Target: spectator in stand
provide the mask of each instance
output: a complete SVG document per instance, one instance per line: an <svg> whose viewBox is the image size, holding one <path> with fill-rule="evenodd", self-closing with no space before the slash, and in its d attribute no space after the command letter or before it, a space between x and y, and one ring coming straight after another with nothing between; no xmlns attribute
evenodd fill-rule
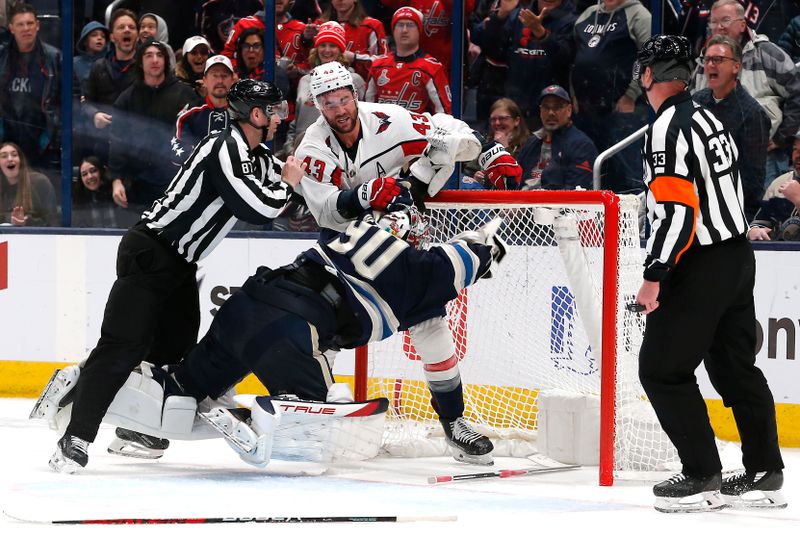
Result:
<svg viewBox="0 0 800 533"><path fill-rule="evenodd" d="M275 0L276 29L276 58L284 58L278 62L286 69L290 79L298 80L308 69L308 53L312 43L313 35L307 39L303 35L307 24L291 17L289 11L292 7L293 1L289 0ZM237 66L236 44L242 32L253 27L263 34L265 29L264 18L265 14L263 10L254 15L243 18L237 21L221 53L229 58L234 66Z"/></svg>
<svg viewBox="0 0 800 533"><path fill-rule="evenodd" d="M492 105L489 112L490 120L490 137L505 147L508 153L516 157L519 150L526 142L530 134L530 132L525 122L520 108L516 102L509 98L501 98Z"/></svg>
<svg viewBox="0 0 800 533"><path fill-rule="evenodd" d="M415 8L423 14L424 24L421 32L421 48L438 60L443 64L445 72L449 79L452 57L453 27L460 27L459 23L453 19L453 0L381 0L381 3L388 7L396 9L406 6ZM475 0L464 0L462 9L465 16L472 12L476 6Z"/></svg>
<svg viewBox="0 0 800 533"><path fill-rule="evenodd" d="M747 236L751 240L773 240L796 241L800 240L800 132L794 139L792 155L793 169L775 179L767 189L764 195L761 207L751 223Z"/></svg>
<svg viewBox="0 0 800 533"><path fill-rule="evenodd" d="M737 0L719 0L712 5L709 25L712 35L726 35L742 45L742 67L739 79L743 87L765 110L771 121L770 136L767 158L766 185L770 184L775 178L789 168L788 149L800 125L800 71L786 52L771 42L763 35L757 34L748 28L744 18L744 9ZM703 65L698 64L692 78L690 88L693 93L707 86Z"/></svg>
<svg viewBox="0 0 800 533"><path fill-rule="evenodd" d="M88 78L81 89L82 99L82 112L94 128L94 142L89 142L93 147L92 151L102 160L108 160L110 126L112 122L113 104L122 92L132 83L134 78L133 69L138 33L136 16L132 11L125 9L117 9L111 14L109 26L111 30L111 52L105 57L92 64Z"/></svg>
<svg viewBox="0 0 800 533"><path fill-rule="evenodd" d="M800 66L800 15L799 15L791 20L783 33L780 37L777 43L791 58L794 63L795 61L796 66Z"/></svg>
<svg viewBox="0 0 800 533"><path fill-rule="evenodd" d="M346 46L344 29L338 22L330 21L320 25L314 40L314 45L309 56L309 61L312 67L331 62L337 61L347 66L344 54ZM297 137L319 118L320 114L310 90L310 75L307 74L300 79L298 86L295 107L295 120L290 124L283 152L289 154L293 153L297 142ZM366 85L365 80L351 69L350 70L359 100L363 100L366 92Z"/></svg>
<svg viewBox="0 0 800 533"><path fill-rule="evenodd" d="M178 111L194 98L194 90L174 77L174 67L170 62L167 45L150 37L138 49L136 59L137 78L130 87L123 92L114 104L115 118L111 126L110 167L112 179L112 193L115 203L125 210L119 219L125 227L137 221L144 210L163 195L174 174L174 168L171 163L170 140L173 136L173 128Z"/></svg>
<svg viewBox="0 0 800 533"><path fill-rule="evenodd" d="M247 18L263 8L263 2L259 0L212 0L202 1L196 17L196 26L200 28L200 32L209 42L214 51L223 50L230 41L234 50L238 35L233 35L234 22ZM236 63L232 57L228 56L235 65Z"/></svg>
<svg viewBox="0 0 800 533"><path fill-rule="evenodd" d="M207 40L201 36L193 36L186 39L182 48L182 56L176 67L176 76L181 80L193 87L197 94L202 99L206 98L206 88L203 83L206 62L209 58L210 54L210 46Z"/></svg>
<svg viewBox="0 0 800 533"><path fill-rule="evenodd" d="M17 226L57 226L57 211L55 191L49 179L42 174L31 171L26 158L18 145L11 142L1 142L0 150L0 224L11 224Z"/></svg>
<svg viewBox="0 0 800 533"><path fill-rule="evenodd" d="M758 210L764 191L764 175L770 129L769 118L757 101L742 87L737 78L741 69L742 49L738 42L723 35L715 35L707 43L703 60L704 71L708 87L694 94L693 99L711 111L731 135L738 149L739 173L742 181L745 214L748 221L752 220Z"/></svg>
<svg viewBox="0 0 800 533"><path fill-rule="evenodd" d="M73 180L72 195L72 227L114 228L118 226L116 215L118 210L112 199L111 185L107 175L107 169L96 156L86 156L80 161L79 170L79 176Z"/></svg>
<svg viewBox="0 0 800 533"><path fill-rule="evenodd" d="M103 58L108 54L110 49L109 42L109 31L107 27L96 21L91 21L85 25L81 31L80 36L75 48L76 54L73 60L73 74L77 83L78 91L82 83L88 79L93 63L99 59Z"/></svg>
<svg viewBox="0 0 800 533"><path fill-rule="evenodd" d="M235 78L232 64L228 58L222 55L216 55L206 61L202 85L207 89L207 95L202 101L180 113L177 118L175 135L172 140L173 162L179 166L189 157L195 147L203 138L212 133L224 130L229 124L227 97Z"/></svg>
<svg viewBox="0 0 800 533"><path fill-rule="evenodd" d="M517 159L523 169L521 189L526 190L535 189L568 190L579 188L590 190L593 188L593 166L598 153L595 146L589 137L572 124L572 106L570 96L564 88L554 85L544 89L540 95L539 102L542 127L531 135L526 143L519 151Z"/></svg>
<svg viewBox="0 0 800 533"><path fill-rule="evenodd" d="M59 162L59 131L61 96L61 51L41 41L38 36L40 26L36 10L31 4L19 3L12 6L9 13L9 29L13 38L0 42L0 139L15 142L30 159L33 166L47 168L57 167Z"/></svg>
<svg viewBox="0 0 800 533"><path fill-rule="evenodd" d="M143 44L149 37L167 44L169 43L169 34L167 25L164 19L154 13L146 13L141 15L138 21L138 38L139 44Z"/></svg>
<svg viewBox="0 0 800 533"><path fill-rule="evenodd" d="M371 63L374 58L389 53L385 29L380 21L368 16L361 5L355 0L331 0L330 5L323 11L321 22L333 20L339 22L345 30L346 49L345 57L361 77L367 80ZM315 27L313 24L306 36L314 32Z"/></svg>
<svg viewBox="0 0 800 533"><path fill-rule="evenodd" d="M518 105L510 98L500 98L493 103L489 111L489 130L486 135L486 139L493 139L502 145L510 155L516 158L520 149L526 142L530 135L530 131ZM486 183L486 174L479 169L477 160L467 165L466 173L474 172L471 178L482 186L485 184L487 188L491 188L491 183ZM468 179L462 178L461 188L477 188Z"/></svg>
<svg viewBox="0 0 800 533"><path fill-rule="evenodd" d="M486 27L490 22L490 17L495 16L499 9L503 8L507 21L509 12L518 5L519 0L502 0L495 9L495 0L482 0L477 10L470 15L470 47L480 50L479 54L470 66L467 82L470 87L476 87L476 129L485 129L489 127L488 119L490 106L499 99L505 97L505 86L508 70L508 64L502 47L492 45L497 41L489 41L490 37L497 38L486 31Z"/></svg>
<svg viewBox="0 0 800 533"><path fill-rule="evenodd" d="M531 10L520 6L517 0L501 2L497 11L491 15L483 25L481 46L489 56L501 58L508 67L508 73L505 83L505 95L518 103L531 128L538 128L540 124L536 109L538 105L538 96L542 89L553 84L568 86L571 50L570 45L575 19L573 0L538 0L538 14Z"/></svg>
<svg viewBox="0 0 800 533"><path fill-rule="evenodd" d="M365 101L372 102L397 104L415 113L451 113L452 106L450 89L447 76L442 65L437 59L421 50L419 44L423 26L423 15L419 10L409 7L404 7L397 10L392 17L392 32L395 44L394 52L374 59L370 71Z"/></svg>
<svg viewBox="0 0 800 533"><path fill-rule="evenodd" d="M236 47L236 54L237 61L236 66L239 78L243 79L247 78L263 80L265 76L264 65L264 49L263 32L255 28L248 28L241 33L238 39Z"/></svg>
<svg viewBox="0 0 800 533"><path fill-rule="evenodd" d="M632 69L637 51L651 36L651 15L639 0L602 0L579 15L575 24L573 38L575 54L571 80L575 98L575 124L590 137L598 150L603 151L644 126L648 111L643 105L637 110L636 101L642 93L638 83L632 79ZM638 192L643 190L641 155L642 141L637 141L610 159L603 186L616 192Z"/></svg>

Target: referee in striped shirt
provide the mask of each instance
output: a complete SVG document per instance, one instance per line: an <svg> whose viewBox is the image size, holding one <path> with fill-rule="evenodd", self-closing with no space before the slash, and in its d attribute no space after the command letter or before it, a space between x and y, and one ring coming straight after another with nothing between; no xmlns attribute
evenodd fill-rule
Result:
<svg viewBox="0 0 800 533"><path fill-rule="evenodd" d="M646 328L640 354L639 376L661 424L680 454L682 473L655 486L656 508L663 511L716 510L726 505L721 496L737 490L732 479L721 480L721 464L705 404L693 373L703 361L712 383L727 407L731 407L740 433L746 476L753 482L765 472L779 490L783 465L779 450L773 398L762 372L755 365L756 325L753 292L755 276L755 255L745 235L748 227L743 211L743 195L737 160L738 151L730 135L712 113L693 102L686 88L691 72L690 46L687 38L660 34L647 41L638 53L634 76L638 78L657 117L647 132L644 145L644 178L647 189L647 212L651 227L642 285L635 300L647 315ZM708 494L708 501L694 509L671 500L700 493Z"/></svg>
<svg viewBox="0 0 800 533"><path fill-rule="evenodd" d="M248 79L235 83L228 96L231 122L223 131L209 135L197 146L173 179L166 192L123 237L119 247L116 266L118 276L108 298L98 344L83 365L74 393L71 420L50 461L51 469L72 472L88 464L88 443L94 441L103 416L132 370L144 359L158 366L177 362L196 343L200 324L199 295L196 279L196 263L214 249L235 224L237 218L256 224L263 224L278 216L304 173L304 166L291 156L282 167L263 142L271 138L282 118L286 117L286 103L280 90L269 83ZM168 442L132 432L118 431L119 448L111 451L131 455L126 446L164 450Z"/></svg>

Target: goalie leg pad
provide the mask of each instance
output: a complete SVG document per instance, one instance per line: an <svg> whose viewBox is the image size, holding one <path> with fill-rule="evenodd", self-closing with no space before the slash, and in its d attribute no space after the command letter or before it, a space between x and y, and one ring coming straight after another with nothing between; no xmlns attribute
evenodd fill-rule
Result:
<svg viewBox="0 0 800 533"><path fill-rule="evenodd" d="M281 424L276 430L272 456L276 459L291 461L305 461L321 463L330 463L366 460L377 456L382 442L385 414L388 408L388 399L380 398L361 403L332 403L316 402L280 397L271 397L277 411L281 412Z"/></svg>
<svg viewBox="0 0 800 533"><path fill-rule="evenodd" d="M50 423L51 428L56 429L55 424L56 415L62 408L68 395L74 388L80 375L80 369L79 365L72 365L56 371L55 371L35 403L28 419L36 419L40 418L46 420Z"/></svg>
<svg viewBox="0 0 800 533"><path fill-rule="evenodd" d="M454 390L460 382L460 373L451 332L444 317L436 317L411 327L409 331L412 342L423 363L423 367L425 378L431 389L444 392Z"/></svg>

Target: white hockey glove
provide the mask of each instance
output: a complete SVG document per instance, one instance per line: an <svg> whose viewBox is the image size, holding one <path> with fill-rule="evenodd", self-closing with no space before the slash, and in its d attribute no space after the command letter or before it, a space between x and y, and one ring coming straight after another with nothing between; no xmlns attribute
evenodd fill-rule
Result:
<svg viewBox="0 0 800 533"><path fill-rule="evenodd" d="M428 195L433 196L440 191L454 171L456 162L473 160L480 153L481 145L477 137L471 131L447 130L436 126L426 136L428 144L421 157L410 166L410 172L422 182L428 185Z"/></svg>
<svg viewBox="0 0 800 533"><path fill-rule="evenodd" d="M454 236L450 241L460 240L472 244L479 244L491 247L492 265L481 278L487 279L492 277L492 269L495 265L499 265L505 257L507 253L507 246L504 240L496 234L503 221L503 218L497 217L477 230L467 231Z"/></svg>

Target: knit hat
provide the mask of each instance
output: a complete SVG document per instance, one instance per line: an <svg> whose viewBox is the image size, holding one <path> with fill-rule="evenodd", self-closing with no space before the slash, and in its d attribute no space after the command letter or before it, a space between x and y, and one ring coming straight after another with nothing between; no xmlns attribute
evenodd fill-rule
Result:
<svg viewBox="0 0 800 533"><path fill-rule="evenodd" d="M314 47L318 46L322 43L332 43L338 47L343 53L346 49L345 29L337 22L335 21L329 21L319 25L318 32L314 40Z"/></svg>
<svg viewBox="0 0 800 533"><path fill-rule="evenodd" d="M409 20L415 23L420 33L423 33L423 21L424 17L422 12L412 7L402 7L396 11L392 17L391 23L392 33L396 24L400 20Z"/></svg>

